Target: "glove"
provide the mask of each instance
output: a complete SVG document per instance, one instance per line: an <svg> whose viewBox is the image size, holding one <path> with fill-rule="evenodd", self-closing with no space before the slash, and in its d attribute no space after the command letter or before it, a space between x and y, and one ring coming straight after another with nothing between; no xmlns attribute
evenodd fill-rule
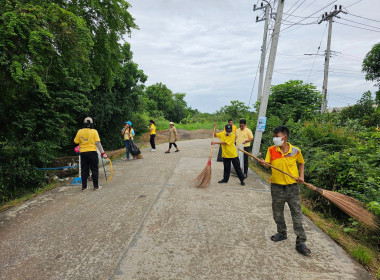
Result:
<svg viewBox="0 0 380 280"><path fill-rule="evenodd" d="M105 153L101 153L101 157L103 158L107 158L107 155Z"/></svg>

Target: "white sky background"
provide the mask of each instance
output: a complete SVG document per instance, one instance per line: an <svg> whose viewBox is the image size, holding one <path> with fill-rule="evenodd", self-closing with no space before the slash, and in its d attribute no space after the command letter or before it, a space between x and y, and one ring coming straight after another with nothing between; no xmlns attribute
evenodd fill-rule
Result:
<svg viewBox="0 0 380 280"><path fill-rule="evenodd" d="M174 92L186 93L186 100L188 105L203 112L214 112L234 100L238 100L248 105L260 58L264 25L264 21L256 23L255 18L262 15L261 11L252 11L253 4L262 3L255 0L126 0L133 6L129 10L141 30L133 30L131 38L125 38L130 43L134 55L133 59L148 76L147 86L161 82ZM328 107L337 107L355 104L366 90L370 90L374 93L376 89L371 82L366 82L361 69L362 60L375 44L380 41L380 0L343 0L339 1L329 0L285 0L284 12L290 14L296 8L291 17L283 14L283 18L293 23L303 19L295 16L309 16L317 11L314 17L319 17L325 12L330 12L334 4L343 5L350 14L338 14L343 18L335 21L378 31L374 32L333 23L331 51L340 52L331 57L328 87ZM295 25L280 33L272 85L280 84L292 79L298 79L315 84L318 90L322 90L324 62L323 54L326 48L328 31L325 21L320 24L304 25ZM252 95L251 106L257 98L258 75ZM305 56L304 54L316 53L321 42L320 56ZM300 23L318 22L318 18L308 18ZM377 22L355 17L351 14L377 20ZM371 26L360 25L342 19L346 19ZM288 27L289 22L283 22L281 29ZM321 9L333 2L328 8ZM315 63L311 72L314 59Z"/></svg>

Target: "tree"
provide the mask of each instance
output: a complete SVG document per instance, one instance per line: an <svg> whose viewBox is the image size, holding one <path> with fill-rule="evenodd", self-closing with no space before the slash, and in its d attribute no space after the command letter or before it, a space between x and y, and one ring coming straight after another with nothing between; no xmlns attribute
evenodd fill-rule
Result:
<svg viewBox="0 0 380 280"><path fill-rule="evenodd" d="M361 124L368 127L372 126L376 126L377 123L380 123L379 114L379 110L376 114L375 101L372 97L371 91L366 91L362 96L360 100L354 105L343 109L340 114L342 121L346 121L349 119L356 119L360 120Z"/></svg>
<svg viewBox="0 0 380 280"><path fill-rule="evenodd" d="M291 80L283 84L276 85L271 87L271 92L268 101L267 114L268 116L273 115L278 116L283 124L287 122L290 119L296 122L300 119L305 119L313 115L320 109L322 97L320 92L311 84L305 84L300 80Z"/></svg>
<svg viewBox="0 0 380 280"><path fill-rule="evenodd" d="M242 118L245 118L246 116L249 112L249 107L244 104L244 102L241 102L237 100L232 100L231 102L230 100L230 105L227 105L221 108L219 112L216 113L219 113L224 114L228 119L230 118L237 121L238 120Z"/></svg>
<svg viewBox="0 0 380 280"><path fill-rule="evenodd" d="M376 43L373 47L370 52L368 52L362 63L362 71L366 73L366 77L365 75L366 80L376 82L376 86L380 86L380 43Z"/></svg>

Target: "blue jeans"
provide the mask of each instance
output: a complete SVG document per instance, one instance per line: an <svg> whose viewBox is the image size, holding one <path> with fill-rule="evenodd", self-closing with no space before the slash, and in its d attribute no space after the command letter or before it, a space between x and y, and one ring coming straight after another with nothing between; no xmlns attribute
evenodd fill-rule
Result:
<svg viewBox="0 0 380 280"><path fill-rule="evenodd" d="M130 149L130 144L129 146L130 141L129 140L125 140L126 154L126 158L129 159Z"/></svg>

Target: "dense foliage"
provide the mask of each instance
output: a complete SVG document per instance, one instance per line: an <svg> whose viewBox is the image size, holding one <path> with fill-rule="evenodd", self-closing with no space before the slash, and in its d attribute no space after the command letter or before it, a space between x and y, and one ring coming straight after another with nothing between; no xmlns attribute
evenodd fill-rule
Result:
<svg viewBox="0 0 380 280"><path fill-rule="evenodd" d="M21 0L1 0L0 5L0 78L1 90L0 115L0 202L15 197L27 190L42 186L48 180L43 172L37 171L35 167L47 167L52 159L60 155L73 154L73 139L77 130L82 126L83 119L89 115L93 118L102 140L103 146L108 150L122 147L120 132L125 120L132 120L137 132L144 132L149 119L158 115L178 121L188 115L191 109L187 107L183 93L172 93L165 85L159 84L146 88L144 84L148 78L133 60L133 56L128 43L123 43L123 36L131 33L131 29L138 28L128 10L129 4L123 0L66 1L58 0L49 1ZM151 89L165 88L169 94L165 95L162 91L158 92L164 100L150 96ZM150 110L149 104L155 105L159 101L159 106Z"/></svg>

